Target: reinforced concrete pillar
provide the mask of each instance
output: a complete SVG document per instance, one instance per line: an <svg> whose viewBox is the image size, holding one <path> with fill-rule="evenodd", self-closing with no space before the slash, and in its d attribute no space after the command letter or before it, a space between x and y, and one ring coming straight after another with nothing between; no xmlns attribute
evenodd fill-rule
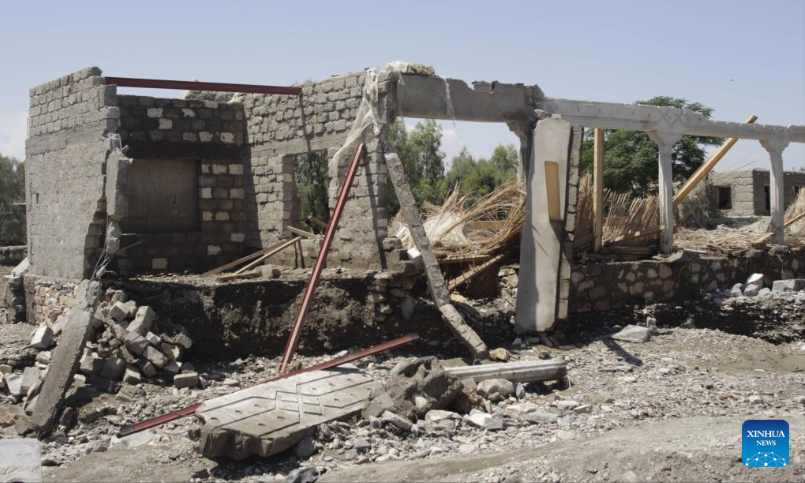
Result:
<svg viewBox="0 0 805 483"><path fill-rule="evenodd" d="M769 152L770 156L771 169L770 184L770 198L771 220L770 227L773 234L771 240L772 244L784 244L784 213L785 209L784 198L784 182L783 159L782 153L789 144L789 139L782 136L776 136L768 140L760 141L761 145Z"/></svg>
<svg viewBox="0 0 805 483"><path fill-rule="evenodd" d="M660 226L664 227L660 237L660 252L666 254L673 252L673 230L674 226L673 207L672 147L681 139L682 134L668 131L650 131L648 136L658 145L659 155L658 195L660 215Z"/></svg>

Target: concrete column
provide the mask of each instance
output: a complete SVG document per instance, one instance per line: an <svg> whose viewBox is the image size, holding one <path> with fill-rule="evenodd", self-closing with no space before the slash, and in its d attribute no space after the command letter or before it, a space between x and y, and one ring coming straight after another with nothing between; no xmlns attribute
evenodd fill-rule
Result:
<svg viewBox="0 0 805 483"><path fill-rule="evenodd" d="M783 159L782 153L789 144L789 140L781 136L778 136L768 140L760 141L761 145L769 152L770 156L771 169L770 184L770 197L771 219L770 227L773 234L771 239L771 243L776 244L784 244L784 213L785 209L784 198L784 182Z"/></svg>
<svg viewBox="0 0 805 483"><path fill-rule="evenodd" d="M649 131L649 137L658 145L659 151L659 161L658 194L660 214L660 225L664 227L660 239L660 252L666 254L673 252L673 230L674 226L673 207L672 147L681 139L682 134L678 133L663 131Z"/></svg>

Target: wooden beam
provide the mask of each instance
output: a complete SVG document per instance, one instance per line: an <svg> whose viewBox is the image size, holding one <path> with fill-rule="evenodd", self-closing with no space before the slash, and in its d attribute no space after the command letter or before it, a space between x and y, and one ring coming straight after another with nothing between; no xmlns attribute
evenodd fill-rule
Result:
<svg viewBox="0 0 805 483"><path fill-rule="evenodd" d="M548 213L550 221L562 221L561 211L559 185L560 187L559 176L559 163L554 161L545 161L544 170L545 168L545 176Z"/></svg>
<svg viewBox="0 0 805 483"><path fill-rule="evenodd" d="M503 259L503 255L499 254L481 265L474 267L463 273L458 277L450 281L448 285L448 289L450 292L462 284L469 281L482 272Z"/></svg>
<svg viewBox="0 0 805 483"><path fill-rule="evenodd" d="M307 238L313 239L318 237L319 236L315 234L310 232L305 231L295 227L287 227L288 231L289 231L294 234L302 237Z"/></svg>
<svg viewBox="0 0 805 483"><path fill-rule="evenodd" d="M805 218L805 212L803 212L793 216L793 217L786 221L783 225L783 229L785 229L797 222ZM756 244L762 244L767 240L774 235L774 232L769 232L756 239L751 243Z"/></svg>
<svg viewBox="0 0 805 483"><path fill-rule="evenodd" d="M271 256L291 246L296 243L302 239L302 237L296 237L294 238L276 245L266 253L256 260L235 272L236 274L240 274L250 270L264 263L265 260Z"/></svg>
<svg viewBox="0 0 805 483"><path fill-rule="evenodd" d="M611 239L611 243L622 243L629 242L648 237L659 235L666 228L662 225L660 228L651 230L644 232L639 231L631 235L619 236L612 240Z"/></svg>
<svg viewBox="0 0 805 483"><path fill-rule="evenodd" d="M439 259L439 265L457 264L462 263L471 263L484 262L490 259L490 255L477 255L473 256L453 257Z"/></svg>
<svg viewBox="0 0 805 483"><path fill-rule="evenodd" d="M311 215L307 217L308 222L316 225L326 230L329 224Z"/></svg>
<svg viewBox="0 0 805 483"><path fill-rule="evenodd" d="M220 282L224 282L236 280L249 279L258 278L262 275L260 271L251 271L248 272L223 275L216 278L216 281Z"/></svg>
<svg viewBox="0 0 805 483"><path fill-rule="evenodd" d="M679 191L674 197L673 202L674 211L676 211L679 205L696 187L737 142L739 138L733 138L728 139L717 151L711 158L702 165L697 170L685 183ZM746 119L745 124L752 124L758 119L756 115L751 115Z"/></svg>
<svg viewBox="0 0 805 483"><path fill-rule="evenodd" d="M206 277L214 275L235 267L243 263L251 261L267 252L270 248L268 249L260 250L252 254L218 267L211 270L202 274L201 273L201 277Z"/></svg>
<svg viewBox="0 0 805 483"><path fill-rule="evenodd" d="M501 229L505 227L506 221L504 220L495 220L491 221L472 221L467 224L468 228L476 230L488 230Z"/></svg>
<svg viewBox="0 0 805 483"><path fill-rule="evenodd" d="M604 219L603 212L604 208L603 203L604 181L604 129L600 128L595 128L594 133L594 178L593 201L594 231L594 251L599 251L602 244L603 232L603 223Z"/></svg>

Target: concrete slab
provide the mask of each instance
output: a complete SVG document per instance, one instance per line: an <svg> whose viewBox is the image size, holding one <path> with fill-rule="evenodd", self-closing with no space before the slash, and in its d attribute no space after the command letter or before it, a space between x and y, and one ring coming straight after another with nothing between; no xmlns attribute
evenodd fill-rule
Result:
<svg viewBox="0 0 805 483"><path fill-rule="evenodd" d="M4 439L0 441L0 481L5 482L20 482L31 483L43 481L41 469L41 451L40 442L35 439Z"/></svg>
<svg viewBox="0 0 805 483"><path fill-rule="evenodd" d="M260 385L207 401L197 409L196 414L203 423L200 440L200 449L204 457L212 458L224 456L238 460L254 455L266 457L291 448L308 435L312 433L319 424L347 417L359 412L367 403L372 391L381 389L382 385L365 372L349 365L331 369L300 374L289 378Z"/></svg>

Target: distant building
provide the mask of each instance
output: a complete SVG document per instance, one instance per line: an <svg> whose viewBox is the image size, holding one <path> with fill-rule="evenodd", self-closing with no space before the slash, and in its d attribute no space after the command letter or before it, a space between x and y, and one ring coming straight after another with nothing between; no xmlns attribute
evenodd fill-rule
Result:
<svg viewBox="0 0 805 483"><path fill-rule="evenodd" d="M721 172L713 172L711 176L712 191L710 191L711 208L726 216L770 216L770 173L768 169L756 168ZM799 192L805 185L805 171L785 171L784 176L784 201L786 209L794 201Z"/></svg>

